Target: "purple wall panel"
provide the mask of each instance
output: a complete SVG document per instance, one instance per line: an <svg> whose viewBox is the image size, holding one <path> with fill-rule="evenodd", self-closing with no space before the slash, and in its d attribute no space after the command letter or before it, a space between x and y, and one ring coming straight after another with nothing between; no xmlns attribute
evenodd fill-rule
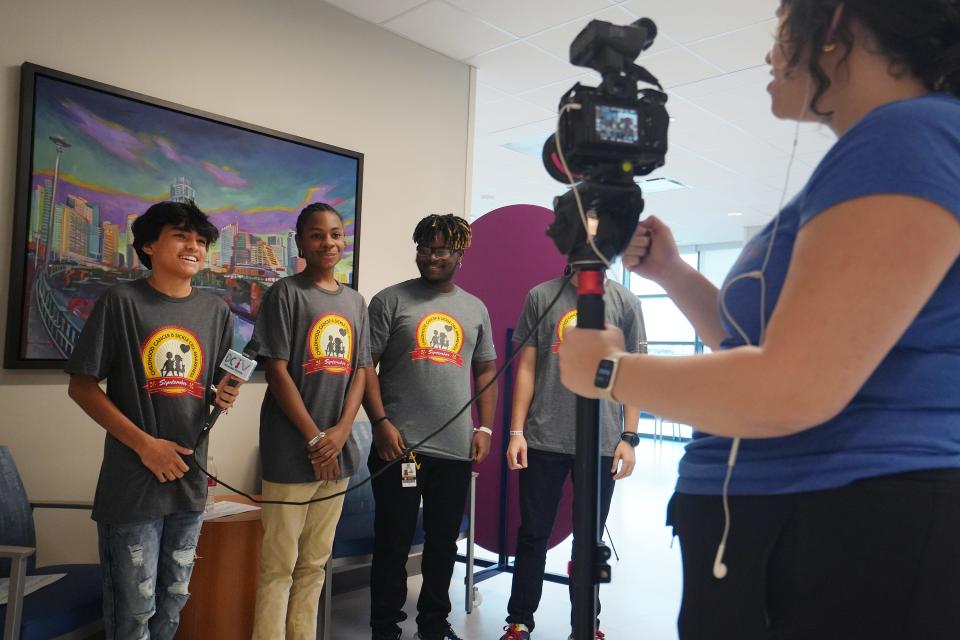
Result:
<svg viewBox="0 0 960 640"><path fill-rule="evenodd" d="M554 218L551 210L536 205L512 205L494 210L473 223L473 243L465 254L462 267L456 281L459 286L479 297L486 305L490 314L498 356L497 367L502 366L507 352L506 333L515 327L527 292L537 284L562 275L566 260L557 250L544 231ZM508 490L507 553L513 556L519 523L518 492L518 472L509 472L507 487L501 487L501 470L505 465L505 437L509 427L509 410L505 415L503 379L501 377L492 449L488 458L478 467L476 540L483 548L500 553L500 494ZM568 481L550 541L551 548L571 533L572 492Z"/></svg>

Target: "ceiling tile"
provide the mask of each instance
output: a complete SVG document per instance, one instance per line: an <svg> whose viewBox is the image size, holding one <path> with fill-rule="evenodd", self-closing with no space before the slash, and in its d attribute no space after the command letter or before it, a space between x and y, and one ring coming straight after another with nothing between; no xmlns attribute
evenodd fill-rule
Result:
<svg viewBox="0 0 960 640"><path fill-rule="evenodd" d="M722 69L707 62L683 48L674 48L664 52L646 57L643 64L661 83L665 88L669 88L715 77L724 73Z"/></svg>
<svg viewBox="0 0 960 640"><path fill-rule="evenodd" d="M761 140L748 137L741 134L733 146L727 145L696 151L699 155L724 166L742 175L749 177L757 174L756 168L771 166L785 168L788 162L789 154Z"/></svg>
<svg viewBox="0 0 960 640"><path fill-rule="evenodd" d="M611 6L607 0L445 0L451 4L491 24L506 30L520 37L524 37Z"/></svg>
<svg viewBox="0 0 960 640"><path fill-rule="evenodd" d="M367 21L378 24L384 21L399 15L423 3L425 0L325 0L326 2Z"/></svg>
<svg viewBox="0 0 960 640"><path fill-rule="evenodd" d="M439 0L430 1L384 23L383 26L407 38L458 60L462 60L513 41L514 37L483 22Z"/></svg>
<svg viewBox="0 0 960 640"><path fill-rule="evenodd" d="M475 163L480 163L486 166L507 167L531 167L539 168L540 162L539 158L535 158L500 146L486 142L475 146Z"/></svg>
<svg viewBox="0 0 960 640"><path fill-rule="evenodd" d="M707 96L690 100L690 103L700 107L721 118L729 121L763 119L775 119L770 110L770 98L765 89L767 78L763 78L759 83L727 90L711 94Z"/></svg>
<svg viewBox="0 0 960 640"><path fill-rule="evenodd" d="M484 132L494 132L517 127L525 124L554 118L554 113L518 98L509 96L502 100L485 104L477 113L477 127Z"/></svg>
<svg viewBox="0 0 960 640"><path fill-rule="evenodd" d="M767 78L761 78L758 84L715 93L690 101L705 110L754 136L766 139L792 137L796 126L795 122L777 119L770 111L770 99L765 89Z"/></svg>
<svg viewBox="0 0 960 640"><path fill-rule="evenodd" d="M699 0L629 0L621 5L634 13L650 17L658 25L659 29L680 43L688 43L740 29L772 18L777 7L775 0L736 0L732 2L723 2Z"/></svg>
<svg viewBox="0 0 960 640"><path fill-rule="evenodd" d="M508 130L491 133L486 135L486 138L491 144L502 145L513 142L521 142L536 137L540 137L544 140L556 130L556 119L553 116L549 119L524 125Z"/></svg>
<svg viewBox="0 0 960 640"><path fill-rule="evenodd" d="M505 98L509 95L489 85L479 82L478 81L476 86L477 98L477 104L480 105Z"/></svg>
<svg viewBox="0 0 960 640"><path fill-rule="evenodd" d="M769 66L764 63L754 67L735 72L720 75L704 80L673 87L670 93L679 95L684 98L691 99L701 98L716 93L747 87L765 86L771 79Z"/></svg>
<svg viewBox="0 0 960 640"><path fill-rule="evenodd" d="M688 45L688 49L728 72L732 72L762 65L766 67L764 59L773 41L772 33L777 24L776 20L769 20L720 36L710 38Z"/></svg>
<svg viewBox="0 0 960 640"><path fill-rule="evenodd" d="M582 70L556 58L524 42L519 42L473 57L467 61L478 68L478 80L511 94L515 94L533 87L542 86L581 74Z"/></svg>

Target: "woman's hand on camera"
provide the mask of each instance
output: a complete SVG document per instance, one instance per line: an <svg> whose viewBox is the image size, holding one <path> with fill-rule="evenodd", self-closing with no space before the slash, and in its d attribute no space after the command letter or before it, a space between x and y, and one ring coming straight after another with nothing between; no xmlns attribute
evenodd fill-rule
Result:
<svg viewBox="0 0 960 640"><path fill-rule="evenodd" d="M679 267L683 265L676 242L669 227L655 216L650 216L638 224L636 231L622 257L623 264L632 272L655 282L660 283Z"/></svg>

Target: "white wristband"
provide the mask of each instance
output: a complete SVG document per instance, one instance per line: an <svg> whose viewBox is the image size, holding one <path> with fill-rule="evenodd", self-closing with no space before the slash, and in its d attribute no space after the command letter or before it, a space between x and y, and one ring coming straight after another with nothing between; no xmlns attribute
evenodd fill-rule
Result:
<svg viewBox="0 0 960 640"><path fill-rule="evenodd" d="M510 436L519 436L523 437L526 433L522 430L511 430L509 433Z"/></svg>
<svg viewBox="0 0 960 640"><path fill-rule="evenodd" d="M488 435L492 436L493 432L489 427L483 426L479 426L481 427L476 427L474 428L474 432L482 432Z"/></svg>

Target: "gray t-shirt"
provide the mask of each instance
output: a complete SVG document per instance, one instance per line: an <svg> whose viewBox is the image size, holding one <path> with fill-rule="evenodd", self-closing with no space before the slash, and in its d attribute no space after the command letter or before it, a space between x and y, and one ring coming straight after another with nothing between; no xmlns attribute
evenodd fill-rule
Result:
<svg viewBox="0 0 960 640"><path fill-rule="evenodd" d="M310 415L321 430L334 426L341 417L346 394L359 368L371 366L367 309L363 296L342 284L336 292L320 289L306 276L299 274L281 279L272 286L263 298L253 336L261 343L260 356L288 361L287 370L295 383ZM284 412L268 387L261 408L260 431L260 450L263 477L266 481L281 483L314 482L314 473L306 453L305 438ZM342 449L339 460L342 478L351 476L358 468L360 457L356 439L351 435Z"/></svg>
<svg viewBox="0 0 960 640"><path fill-rule="evenodd" d="M414 279L390 287L377 294L370 303L371 353L380 354L379 379L385 412L400 431L407 446L417 443L451 418L471 398L472 363L495 360L496 356L488 310L479 299L456 286L450 293L441 293L424 284L420 279ZM473 427L471 413L468 409L443 431L416 450L425 454L448 459L469 461Z"/></svg>
<svg viewBox="0 0 960 640"><path fill-rule="evenodd" d="M107 396L125 416L149 435L193 448L209 409L207 388L221 377L219 365L232 340L232 316L225 301L194 286L190 296L174 299L155 290L145 279L115 285L100 296L64 369L68 374L85 374L107 382ZM173 513L203 510L206 493L206 480L193 464L182 479L160 483L135 452L108 433L105 438L104 453L94 501L92 519L105 524L120 524L160 518ZM206 439L196 452L198 459L206 463Z"/></svg>
<svg viewBox="0 0 960 640"><path fill-rule="evenodd" d="M534 326L536 319L547 307L564 283L559 277L536 286L528 294L513 336L516 345L532 332L530 340L524 345L536 348L534 393L525 426L525 437L530 448L559 453L574 454L576 450L576 396L561 384L557 352L565 330L576 326L577 308L577 293L574 284L567 284L556 303L540 324ZM640 303L636 295L621 285L609 279L605 281L604 303L606 325L619 327L625 335L626 351L638 354L646 338ZM618 443L623 424L621 406L610 401L601 401L601 455L612 456Z"/></svg>

